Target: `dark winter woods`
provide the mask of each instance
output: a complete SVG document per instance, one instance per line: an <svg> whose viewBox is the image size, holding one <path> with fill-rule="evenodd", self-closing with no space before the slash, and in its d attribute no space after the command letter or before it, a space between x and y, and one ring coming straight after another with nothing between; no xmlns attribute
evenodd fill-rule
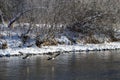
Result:
<svg viewBox="0 0 120 80"><path fill-rule="evenodd" d="M10 28L17 27L14 29L20 29L22 33L22 37L20 38L23 38L23 33L25 37L27 35L30 33L34 33L36 36L36 42L39 41L37 42L43 43L48 40L49 41L54 44L58 44L53 39L56 37L59 37L59 34L65 35L67 38L71 40L71 42L75 43L80 40L84 39L86 43L100 43L105 41L107 40L99 40L96 36L101 38L102 37L103 37L109 41L116 41L120 39L115 36L116 30L119 30L120 18L120 0L0 0L0 23L4 25L8 25L6 26ZM68 34L65 32L68 32L75 33L77 34ZM24 23L28 23L30 25L23 25ZM19 26L13 25L15 24L19 24Z"/></svg>

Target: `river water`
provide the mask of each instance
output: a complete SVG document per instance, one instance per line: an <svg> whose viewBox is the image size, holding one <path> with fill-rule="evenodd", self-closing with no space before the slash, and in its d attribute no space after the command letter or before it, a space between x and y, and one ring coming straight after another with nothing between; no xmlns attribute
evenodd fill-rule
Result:
<svg viewBox="0 0 120 80"><path fill-rule="evenodd" d="M22 57L16 57L4 58L0 58L0 80L120 80L120 51L105 51L103 52L98 52L80 53L62 54L55 59L53 60L47 60L47 56L34 56L24 60Z"/></svg>

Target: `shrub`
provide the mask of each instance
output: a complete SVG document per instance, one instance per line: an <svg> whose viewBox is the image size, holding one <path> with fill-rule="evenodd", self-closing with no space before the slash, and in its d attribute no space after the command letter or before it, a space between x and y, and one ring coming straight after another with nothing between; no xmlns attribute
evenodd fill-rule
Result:
<svg viewBox="0 0 120 80"><path fill-rule="evenodd" d="M59 43L54 39L50 39L52 40L46 40L42 41L40 40L36 40L35 45L36 43L36 46L40 48L42 46L48 46L57 45Z"/></svg>
<svg viewBox="0 0 120 80"><path fill-rule="evenodd" d="M86 37L85 42L86 43L90 43L97 44L101 42L95 38L95 37L91 35L92 36Z"/></svg>
<svg viewBox="0 0 120 80"><path fill-rule="evenodd" d="M36 46L40 48L43 43L44 42L37 39L35 43Z"/></svg>
<svg viewBox="0 0 120 80"><path fill-rule="evenodd" d="M6 41L1 39L0 42L0 49L7 49L8 47L8 45Z"/></svg>
<svg viewBox="0 0 120 80"><path fill-rule="evenodd" d="M24 44L28 41L30 40L30 36L26 34L22 34L21 36L21 40L23 44Z"/></svg>
<svg viewBox="0 0 120 80"><path fill-rule="evenodd" d="M51 46L59 44L58 43L55 39L51 39L53 40L44 41L42 45L43 46Z"/></svg>

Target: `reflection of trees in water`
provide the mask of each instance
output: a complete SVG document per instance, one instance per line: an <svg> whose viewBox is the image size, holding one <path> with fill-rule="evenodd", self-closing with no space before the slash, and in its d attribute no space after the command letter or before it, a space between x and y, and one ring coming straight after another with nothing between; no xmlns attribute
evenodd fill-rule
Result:
<svg viewBox="0 0 120 80"><path fill-rule="evenodd" d="M47 57L42 57L44 56L40 57L37 57L35 60L34 69L33 74L34 72L33 76L39 76L38 77L39 79L44 80L54 80L54 74L55 76L54 72L55 74L55 62L53 61L49 61L45 58ZM38 75L36 75L36 74L37 74Z"/></svg>
<svg viewBox="0 0 120 80"><path fill-rule="evenodd" d="M0 80L6 80L4 79L15 80L40 80L38 79L43 80L64 80L62 79L67 80L94 80L92 79L101 80L110 80L112 77L112 79L119 78L120 71L120 56L119 51L100 51L102 52L98 52L80 53L62 54L54 60L51 60L49 61L42 57L32 57L28 59L24 60L20 58L6 58L9 60L3 59L1 57L0 62Z"/></svg>
<svg viewBox="0 0 120 80"><path fill-rule="evenodd" d="M0 80L2 80L6 79L7 73L7 69L6 71L8 61L7 60L2 58L1 60L0 58Z"/></svg>
<svg viewBox="0 0 120 80"><path fill-rule="evenodd" d="M73 72L74 76L79 75L81 75L78 77L85 77L86 75L86 80L90 80L91 77L94 77L94 79L105 79L105 78L109 80L109 79L117 77L118 78L119 78L118 74L120 73L119 71L120 67L118 64L120 63L120 57L119 59L120 55L118 53L120 52L118 51L119 52L115 51L105 51L101 52L92 52L88 53L74 54L76 55L72 56L72 60L76 60L75 61L71 61L69 62L70 66L71 67L68 67L69 70ZM78 79L80 78L75 77ZM76 58L78 59L75 59Z"/></svg>

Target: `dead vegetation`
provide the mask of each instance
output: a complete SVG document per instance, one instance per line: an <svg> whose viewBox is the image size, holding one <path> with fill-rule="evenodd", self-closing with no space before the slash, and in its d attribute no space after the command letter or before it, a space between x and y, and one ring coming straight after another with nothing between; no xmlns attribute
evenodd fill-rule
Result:
<svg viewBox="0 0 120 80"><path fill-rule="evenodd" d="M36 43L36 46L40 48L42 46L53 46L58 45L58 42L54 39L50 39L52 40L43 40L45 41L36 40L35 45Z"/></svg>
<svg viewBox="0 0 120 80"><path fill-rule="evenodd" d="M24 44L30 40L31 36L27 34L33 34L36 36L35 39L35 43L37 47L45 46L61 44L66 44L63 42L57 42L55 39L56 36L63 33L65 28L69 30L69 31L76 32L79 34L85 35L84 36L85 43L102 43L105 41L100 41L96 38L93 36L97 34L98 35L104 34L105 38L108 38L110 42L111 41L119 41L120 39L115 37L115 27L112 25L119 23L120 23L120 0L68 0L40 0L42 1L36 0L32 1L26 0L11 0L13 1L8 0L4 1L5 0L0 0L0 16L1 20L0 20L3 25L5 21L9 22L8 25L9 28L13 23L29 23L29 25L27 25L28 28L26 30L25 26L19 26L19 30L21 27L21 32L22 34L20 38L23 43ZM78 36L73 36L71 37L67 36L67 37L71 42L71 44L75 44L77 42L75 38L74 40L73 37L77 38L79 40L82 38ZM60 28L60 25L62 25L62 28ZM73 34L69 33L67 34L71 35ZM20 5L15 5L18 4ZM17 27L16 30L18 29ZM59 28L58 26L59 24Z"/></svg>
<svg viewBox="0 0 120 80"><path fill-rule="evenodd" d="M0 49L7 49L8 47L8 45L6 41L2 39L0 39Z"/></svg>

